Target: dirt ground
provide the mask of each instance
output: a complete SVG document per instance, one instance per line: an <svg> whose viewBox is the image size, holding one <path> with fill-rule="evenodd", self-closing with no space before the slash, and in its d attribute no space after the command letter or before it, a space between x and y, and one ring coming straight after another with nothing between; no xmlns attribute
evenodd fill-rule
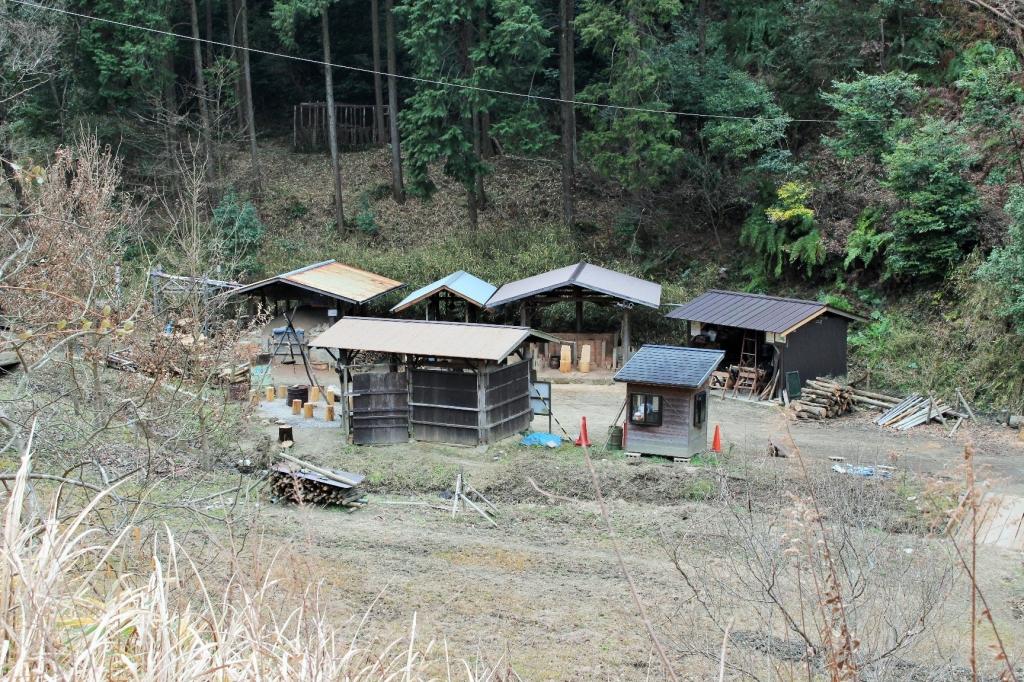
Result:
<svg viewBox="0 0 1024 682"><path fill-rule="evenodd" d="M342 446L336 430L298 426L293 453L320 464L365 474L370 505L358 511L266 505L260 514L264 545L277 553L282 578L298 587L319 581L332 619L353 631L366 613L364 629L384 641L409 631L415 614L417 638L447 647L450 656L493 666L511 666L523 680L635 680L659 678L651 647L616 560L612 540L602 522L580 449L527 449L510 440L487 448L462 448L414 443L383 447ZM669 560L667 548L681 542L695 562L707 557L709 571L722 564L720 516L727 510L715 502L724 486L774 481L754 503L768 514L781 514L788 501L778 492L800 477L798 460L763 456L768 440L786 431L786 422L775 409L740 401L713 399L709 419L722 427L731 474L655 459L629 460L620 454L595 453L595 462L625 562L653 621L686 679L706 679L716 673L714 662L692 652L698 633L684 625L695 609L692 593ZM829 456L842 456L850 463L892 463L900 470L954 476L966 442L976 441L979 463L988 467L1002 492L1024 492L1020 465L1024 450L994 428L963 428L953 441L938 427L897 434L874 427L867 414L823 423L794 422L789 425L812 477L834 477ZM1018 552L982 547L979 568L1003 636L1016 653L1024 647L1024 630L1017 614L1024 595ZM556 418L573 436L585 414L594 443L599 447L625 396L621 385L558 384L552 389ZM446 497L459 470L501 509L496 529L471 511L452 517ZM949 560L948 542L933 536L886 534L898 563L906 555L918 566ZM969 622L956 615L940 636L955 651ZM889 483L894 500L916 499L916 482ZM920 653L907 651L907 661L926 662L932 642ZM271 436L276 427L256 413L258 427ZM547 430L547 418L537 418L534 429ZM738 658L754 651L737 644Z"/></svg>

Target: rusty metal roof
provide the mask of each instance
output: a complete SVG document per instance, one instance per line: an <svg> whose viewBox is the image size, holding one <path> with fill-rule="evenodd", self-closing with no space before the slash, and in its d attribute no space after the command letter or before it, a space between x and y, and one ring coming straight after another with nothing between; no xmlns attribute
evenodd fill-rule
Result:
<svg viewBox="0 0 1024 682"><path fill-rule="evenodd" d="M332 259L268 278L235 290L232 294L250 294L265 290L270 290L281 285L295 287L329 298L338 299L355 304L361 304L402 286L402 283L383 276L340 263Z"/></svg>
<svg viewBox="0 0 1024 682"><path fill-rule="evenodd" d="M866 321L863 317L845 312L819 302L749 293L711 290L668 313L667 317L710 324L784 334L791 332L823 314L830 314L856 321Z"/></svg>
<svg viewBox="0 0 1024 682"><path fill-rule="evenodd" d="M492 308L565 287L578 287L630 302L654 308L659 308L661 296L661 285L591 264L582 262L577 264L568 266L506 284L500 288L487 302L487 307Z"/></svg>
<svg viewBox="0 0 1024 682"><path fill-rule="evenodd" d="M448 322L355 317L345 317L309 343L312 347L436 357L501 361L526 341L532 338L558 342L557 338L525 327Z"/></svg>
<svg viewBox="0 0 1024 682"><path fill-rule="evenodd" d="M697 388L703 385L724 358L725 352L720 350L646 344L639 349L613 377L614 381L693 388Z"/></svg>

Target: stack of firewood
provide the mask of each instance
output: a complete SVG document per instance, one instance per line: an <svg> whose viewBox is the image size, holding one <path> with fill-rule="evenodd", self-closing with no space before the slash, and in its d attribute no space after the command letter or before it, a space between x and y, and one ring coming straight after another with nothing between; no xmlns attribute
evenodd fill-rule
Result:
<svg viewBox="0 0 1024 682"><path fill-rule="evenodd" d="M316 471L283 464L270 467L270 486L271 494L280 501L301 504L330 505L338 505L351 508L363 508L366 504L365 492L357 485L362 482L363 476L317 468ZM323 475L330 472L331 476Z"/></svg>
<svg viewBox="0 0 1024 682"><path fill-rule="evenodd" d="M837 417L851 412L854 400L854 389L849 386L840 384L831 380L818 378L814 380L809 380L801 390L800 398L791 403L797 418L804 419L823 419Z"/></svg>

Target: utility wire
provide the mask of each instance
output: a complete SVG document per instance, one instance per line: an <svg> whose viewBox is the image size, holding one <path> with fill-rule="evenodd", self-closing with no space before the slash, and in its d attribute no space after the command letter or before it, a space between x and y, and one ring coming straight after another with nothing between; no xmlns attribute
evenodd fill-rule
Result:
<svg viewBox="0 0 1024 682"><path fill-rule="evenodd" d="M246 48L229 43L182 34L81 13L65 9L43 5L25 0L5 0L12 3L32 8L61 14L91 21L143 31L188 41L193 41L236 50L245 50L251 53L372 75L391 77L412 82L530 100L571 105L575 108L583 107L704 119L767 121L781 121L799 123L819 123L836 124L835 120L827 119L751 116L689 112L628 106L573 100L470 85L426 78L390 73L369 68L325 62L320 60L250 47ZM873 119L860 119L865 123Z"/></svg>

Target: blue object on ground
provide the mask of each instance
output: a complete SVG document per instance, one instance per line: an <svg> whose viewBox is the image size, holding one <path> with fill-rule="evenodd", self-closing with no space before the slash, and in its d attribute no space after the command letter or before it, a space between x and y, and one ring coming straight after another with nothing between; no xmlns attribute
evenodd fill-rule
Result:
<svg viewBox="0 0 1024 682"><path fill-rule="evenodd" d="M867 478L872 478L876 477L884 479L888 479L892 478L892 472L887 469L879 469L869 466L845 466L837 464L832 467L834 472L852 475Z"/></svg>
<svg viewBox="0 0 1024 682"><path fill-rule="evenodd" d="M544 432L533 432L523 437L521 441L521 445L532 446L549 447L554 448L559 447L562 441L561 437L555 434Z"/></svg>

